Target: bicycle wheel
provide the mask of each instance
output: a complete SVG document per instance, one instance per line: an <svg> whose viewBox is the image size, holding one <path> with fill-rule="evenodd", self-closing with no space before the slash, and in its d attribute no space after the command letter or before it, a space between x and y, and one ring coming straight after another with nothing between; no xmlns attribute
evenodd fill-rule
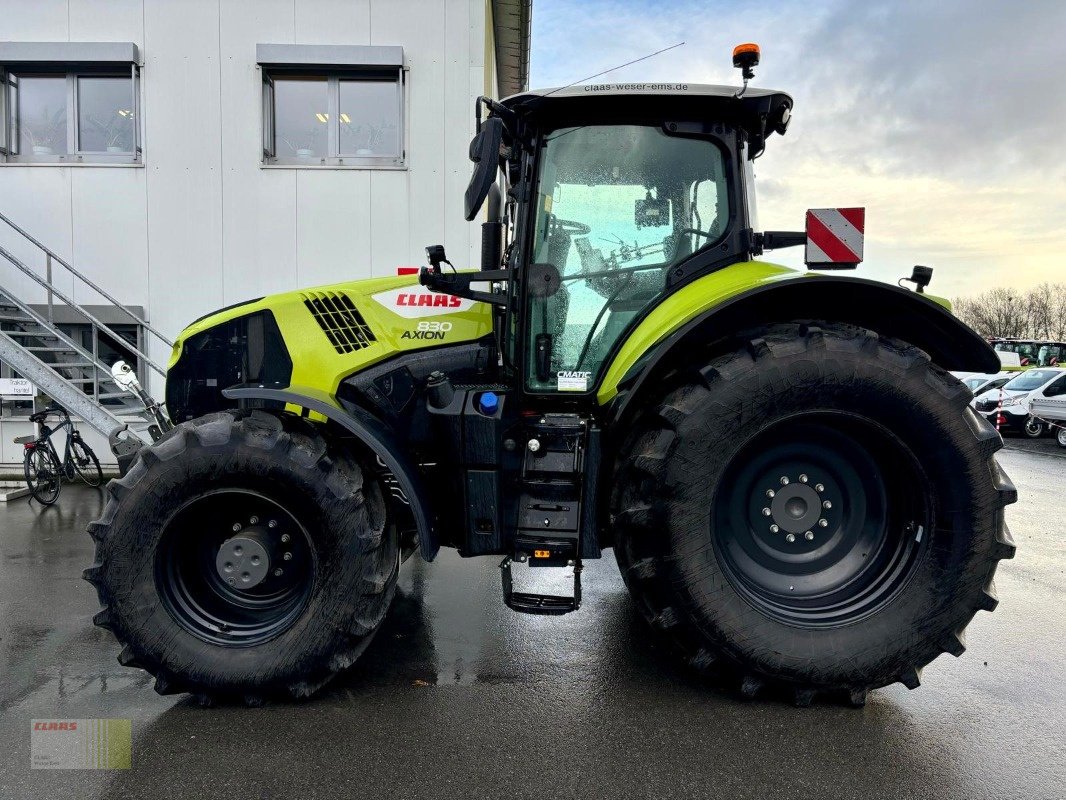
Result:
<svg viewBox="0 0 1066 800"><path fill-rule="evenodd" d="M60 494L62 486L62 469L56 458L48 448L39 445L25 451L24 460L24 472L27 485L33 498L43 505L51 505L56 502Z"/></svg>
<svg viewBox="0 0 1066 800"><path fill-rule="evenodd" d="M99 487L103 482L102 470L98 458L88 445L83 441L79 439L71 441L70 452L70 460L77 475L88 485L94 487Z"/></svg>

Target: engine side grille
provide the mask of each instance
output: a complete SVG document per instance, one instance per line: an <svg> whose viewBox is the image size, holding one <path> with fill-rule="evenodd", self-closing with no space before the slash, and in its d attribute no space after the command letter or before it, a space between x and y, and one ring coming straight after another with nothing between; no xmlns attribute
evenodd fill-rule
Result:
<svg viewBox="0 0 1066 800"><path fill-rule="evenodd" d="M360 313L347 295L339 292L312 292L303 294L305 304L312 314L338 353L344 354L368 347L376 338Z"/></svg>

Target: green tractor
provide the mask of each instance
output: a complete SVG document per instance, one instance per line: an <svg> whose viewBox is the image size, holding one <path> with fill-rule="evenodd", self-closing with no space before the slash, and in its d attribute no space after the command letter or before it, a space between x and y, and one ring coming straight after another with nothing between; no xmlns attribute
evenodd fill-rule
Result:
<svg viewBox="0 0 1066 800"><path fill-rule="evenodd" d="M611 547L638 611L690 666L752 696L763 690L806 704L819 693L861 705L869 691L899 681L914 689L923 667L943 652L962 654L964 629L978 609L993 610L996 562L1015 553L1003 514L1017 493L994 459L1001 436L967 405L972 395L948 370L996 372L1000 362L987 343L951 315L944 301L922 294L929 270L916 268L917 291L833 273L794 271L759 259L765 249L805 244L812 268L855 267L854 227L834 231L845 251L825 245L826 217L805 233L758 231L752 165L771 135L785 133L794 101L785 93L746 88L753 56L742 48L734 61L745 70L744 88L684 84L588 85L478 101L466 219L486 209L480 270L456 271L438 245L419 274L344 283L253 300L197 320L180 335L171 359L164 399L175 428L134 455L91 532L97 560L85 573L104 607L94 618L123 644L119 661L152 672L157 691L248 702L309 696L360 657L388 611L402 562L413 553L430 562L444 546L466 557L501 556L501 599L517 613L555 615L580 608L582 565ZM519 590L530 576L512 565L573 569L573 593L555 597Z"/></svg>

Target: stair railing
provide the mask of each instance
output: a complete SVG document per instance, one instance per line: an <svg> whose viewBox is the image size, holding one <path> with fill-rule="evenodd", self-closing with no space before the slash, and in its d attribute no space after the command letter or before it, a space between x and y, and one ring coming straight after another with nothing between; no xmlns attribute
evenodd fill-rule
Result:
<svg viewBox="0 0 1066 800"><path fill-rule="evenodd" d="M98 321L82 307L55 289L53 279L53 262L59 264L78 281L94 291L127 316L144 330L151 334L169 350L173 347L173 342L138 315L9 218L0 211L0 220L41 251L45 257L46 277L42 279L9 252L0 247L0 253L22 271L44 287L47 294L48 320L53 323L53 295L85 316L91 323L103 329L119 341L125 341L106 325ZM150 359L134 347L133 350L148 366L161 375L166 373Z"/></svg>
<svg viewBox="0 0 1066 800"><path fill-rule="evenodd" d="M130 343L91 313L45 279L38 275L4 247L0 246L0 254L20 271L48 292L50 303L53 295L84 318L93 328L93 348L95 357L97 346L97 333L102 330L106 332L117 341L121 341L147 366L163 377L167 372L138 348ZM113 300L116 307L120 308L141 324L148 325L135 314ZM145 328L154 334L171 348L174 344L149 326ZM54 329L54 323L48 326ZM53 261L57 258L53 255Z"/></svg>

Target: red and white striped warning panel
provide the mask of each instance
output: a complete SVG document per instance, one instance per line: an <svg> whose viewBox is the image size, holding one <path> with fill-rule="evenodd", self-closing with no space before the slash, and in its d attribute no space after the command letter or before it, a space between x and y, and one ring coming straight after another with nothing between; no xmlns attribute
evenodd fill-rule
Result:
<svg viewBox="0 0 1066 800"><path fill-rule="evenodd" d="M865 208L808 209L806 217L806 247L805 260L807 264L857 264L863 260L863 247Z"/></svg>

